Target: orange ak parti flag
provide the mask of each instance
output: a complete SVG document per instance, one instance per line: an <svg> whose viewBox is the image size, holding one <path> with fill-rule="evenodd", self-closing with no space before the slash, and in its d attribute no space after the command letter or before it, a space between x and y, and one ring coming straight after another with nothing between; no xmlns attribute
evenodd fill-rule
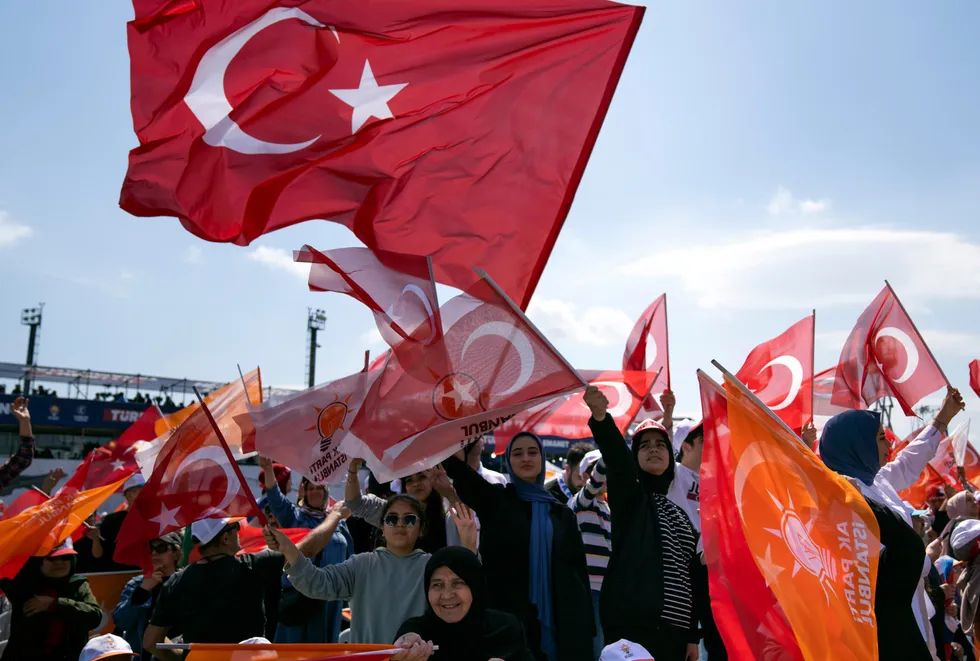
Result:
<svg viewBox="0 0 980 661"><path fill-rule="evenodd" d="M234 401L238 390L242 388L242 380L236 379L226 384L203 399L217 420L222 410L222 402ZM175 429L201 407L199 401L195 401L181 410L158 419L155 423L155 429L157 437L161 436ZM252 404L262 403L262 386L260 370L257 368L243 376L249 399ZM251 447L243 451L247 453L255 450L253 438ZM248 438L242 440L247 442ZM228 444L232 445L230 439Z"/></svg>
<svg viewBox="0 0 980 661"><path fill-rule="evenodd" d="M877 640L874 599L880 549L878 524L862 495L841 476L829 470L810 449L736 379L726 371L724 384L727 400L731 460L734 465L734 496L749 549L791 626L804 658L808 661L861 661L877 658Z"/></svg>
<svg viewBox="0 0 980 661"><path fill-rule="evenodd" d="M399 650L389 645L355 644L258 644L236 645L208 644L192 644L185 661L331 661L335 659L357 659L357 661L384 661Z"/></svg>
<svg viewBox="0 0 980 661"><path fill-rule="evenodd" d="M0 577L9 578L16 574L30 556L35 555L41 556L46 555L63 542L107 499L121 487L129 476L120 480L94 489L79 491L64 489L51 499L0 522Z"/></svg>

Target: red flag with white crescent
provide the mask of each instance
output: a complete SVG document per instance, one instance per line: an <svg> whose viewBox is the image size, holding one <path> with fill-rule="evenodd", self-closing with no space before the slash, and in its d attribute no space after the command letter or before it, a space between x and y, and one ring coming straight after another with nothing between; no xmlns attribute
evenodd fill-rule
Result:
<svg viewBox="0 0 980 661"><path fill-rule="evenodd" d="M627 339L623 360L623 372L647 371L656 373L660 370L661 375L655 390L656 395L670 388L669 356L666 301L665 293L652 302L637 321Z"/></svg>
<svg viewBox="0 0 980 661"><path fill-rule="evenodd" d="M348 455L363 457L374 472L397 477L427 469L463 447L468 440L488 433L513 415L541 402L585 386L581 378L517 308L496 290L489 279L484 279L447 303L441 311L445 332L430 349L448 358L448 365L434 364L427 374L403 369L393 354L372 386L342 445Z"/></svg>
<svg viewBox="0 0 980 661"><path fill-rule="evenodd" d="M855 409L866 409L882 397L895 396L907 416L914 415L912 407L925 397L948 385L946 378L891 287L886 286L859 318L842 351L837 369L832 401L834 405Z"/></svg>
<svg viewBox="0 0 980 661"><path fill-rule="evenodd" d="M133 123L141 146L132 151L119 205L134 216L179 218L187 230L206 240L247 244L263 234L316 218L344 224L369 248L432 257L437 281L462 289L477 281L470 266L482 264L522 309L527 306L569 210L645 9L602 0L364 0L355 3L312 0L199 0L167 3L138 0L128 29Z"/></svg>
<svg viewBox="0 0 980 661"><path fill-rule="evenodd" d="M118 536L114 559L121 564L148 567L148 542L170 532L174 532L198 520L210 518L245 517L258 513L250 493L228 451L215 432L203 408L199 408L169 436L160 453L150 477L129 509ZM254 429L248 414L234 415L239 410L245 410L244 389L240 387L240 403L226 402L220 411L212 412L224 435L237 427L239 439L244 431L238 426L246 420L249 433Z"/></svg>
<svg viewBox="0 0 980 661"><path fill-rule="evenodd" d="M753 349L735 376L792 429L798 433L812 420L813 414L812 408L813 352L814 315L810 315L795 324L779 336L760 345Z"/></svg>
<svg viewBox="0 0 980 661"><path fill-rule="evenodd" d="M571 442L593 438L587 423L591 415L579 392L564 395L537 405L515 416L494 429L494 454L499 455L505 452L511 438L521 431L531 431L541 437L566 439ZM644 371L636 372L580 370L580 375L592 385L598 387L606 396L609 402L608 414L614 419L618 428L625 435L628 427L638 416L644 398L654 384L656 374Z"/></svg>

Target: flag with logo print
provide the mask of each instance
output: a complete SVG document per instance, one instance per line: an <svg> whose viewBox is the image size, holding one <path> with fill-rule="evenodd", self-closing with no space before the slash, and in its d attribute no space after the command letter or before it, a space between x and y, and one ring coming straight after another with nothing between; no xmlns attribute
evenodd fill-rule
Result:
<svg viewBox="0 0 980 661"><path fill-rule="evenodd" d="M345 441L354 456L364 457L370 467L398 476L429 468L459 449L467 440L488 433L515 414L535 404L584 387L582 379L517 308L486 279L449 301L442 309L444 332L434 350L448 357L449 364L442 369L431 369L427 374L402 370L396 355L392 355L370 389ZM359 443L364 450L353 451Z"/></svg>
<svg viewBox="0 0 980 661"><path fill-rule="evenodd" d="M812 404L814 335L814 316L810 315L792 326L780 335L760 345L753 349L736 375L739 380L798 434L813 418Z"/></svg>
<svg viewBox="0 0 980 661"><path fill-rule="evenodd" d="M791 626L805 660L861 661L878 658L874 598L880 548L878 523L862 495L841 476L833 472L735 378L726 373L724 382L733 470L733 494L749 550Z"/></svg>
<svg viewBox="0 0 980 661"><path fill-rule="evenodd" d="M866 409L882 397L893 396L898 400L906 416L914 415L913 406L927 396L948 385L946 378L891 287L887 285L860 317L844 345L837 368L832 400L833 405L854 409Z"/></svg>
<svg viewBox="0 0 980 661"><path fill-rule="evenodd" d="M539 437L562 439L572 442L592 438L588 423L591 413L583 401L579 392L564 395L542 403L516 415L502 424L494 430L494 455L504 454L511 438L521 431L534 431ZM579 374L592 385L598 387L606 396L609 402L608 414L614 419L618 428L625 435L630 424L637 418L643 400L654 386L657 379L656 373L644 371L638 372L579 370Z"/></svg>
<svg viewBox="0 0 980 661"><path fill-rule="evenodd" d="M707 565L713 617L730 659L758 659L779 658L788 661L802 661L803 656L791 627L757 562L768 563L767 557L754 558L747 541L735 495L736 475L732 461L726 396L723 388L715 383L702 372L698 370L703 414L704 445L700 480L702 541Z"/></svg>
<svg viewBox="0 0 980 661"><path fill-rule="evenodd" d="M254 500L229 450L216 433L204 408L198 408L168 438L145 485L131 505L118 536L114 559L121 564L142 566L148 570L148 542L202 519L253 515L259 513ZM239 408L245 412L245 389L240 385L240 405L226 405L213 416L223 435L242 438L244 432L239 425L246 421L250 433L254 429L247 413L234 415Z"/></svg>
<svg viewBox="0 0 980 661"><path fill-rule="evenodd" d="M350 463L350 457L341 450L341 445L355 416L361 408L370 386L378 371L357 372L338 380L303 391L278 404L255 407L249 411L256 431L256 446L259 453L292 468L317 484L336 482L337 476L342 476Z"/></svg>

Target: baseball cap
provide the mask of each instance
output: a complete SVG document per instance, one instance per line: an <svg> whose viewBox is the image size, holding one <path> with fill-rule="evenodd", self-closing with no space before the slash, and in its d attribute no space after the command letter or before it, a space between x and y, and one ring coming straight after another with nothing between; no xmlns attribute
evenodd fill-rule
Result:
<svg viewBox="0 0 980 661"><path fill-rule="evenodd" d="M234 651L231 656L231 661L272 661L280 658L275 650L260 650L254 651ZM271 645L272 643L267 638L261 637L253 637L240 642L239 645Z"/></svg>
<svg viewBox="0 0 980 661"><path fill-rule="evenodd" d="M963 521L955 525L950 537L950 543L952 547L954 557L959 560L968 560L973 548L974 544L980 537L980 520L973 519Z"/></svg>
<svg viewBox="0 0 980 661"><path fill-rule="evenodd" d="M203 519L192 523L191 528L192 534L199 544L205 545L212 541L217 535L221 533L226 526L243 521L243 517L230 517L232 518L212 519Z"/></svg>
<svg viewBox="0 0 980 661"><path fill-rule="evenodd" d="M118 636L111 634L108 634L91 638L83 648L79 657L79 661L97 661L108 658L120 656L129 656L133 657L138 656L133 652L129 643L124 639Z"/></svg>
<svg viewBox="0 0 980 661"><path fill-rule="evenodd" d="M170 532L152 541L158 541L169 545L173 547L182 546L183 541L180 535L176 532Z"/></svg>
<svg viewBox="0 0 980 661"><path fill-rule="evenodd" d="M579 472L580 476L584 476L587 471L591 470L593 466L602 456L600 450L593 450L585 454L579 465Z"/></svg>
<svg viewBox="0 0 980 661"><path fill-rule="evenodd" d="M77 553L73 547L72 539L68 537L59 545L52 550L46 557L59 557L67 555L77 555Z"/></svg>
<svg viewBox="0 0 980 661"><path fill-rule="evenodd" d="M669 439L669 435L665 427L661 423L649 418L642 421L635 429L632 434L632 439L638 439L643 432L650 430L656 430L662 432Z"/></svg>
<svg viewBox="0 0 980 661"><path fill-rule="evenodd" d="M125 492L132 488L145 486L145 480L141 472L136 472L128 479L126 481L123 486L123 492L125 495Z"/></svg>
<svg viewBox="0 0 980 661"><path fill-rule="evenodd" d="M600 656L600 661L655 661L653 655L640 645L623 639L604 648Z"/></svg>

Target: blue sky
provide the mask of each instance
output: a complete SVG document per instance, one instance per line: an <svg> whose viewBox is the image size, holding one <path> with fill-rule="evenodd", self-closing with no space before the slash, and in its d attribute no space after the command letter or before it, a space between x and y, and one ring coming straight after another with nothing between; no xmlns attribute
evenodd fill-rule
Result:
<svg viewBox="0 0 980 661"><path fill-rule="evenodd" d="M889 278L954 384L967 391L967 362L980 356L980 152L979 43L974 36L980 9L976 3L846 2L666 2L650 7L572 210L531 306L531 316L574 364L583 368L617 368L630 324L656 295L668 292L672 367L680 410L698 410L695 371L715 358L735 371L753 346L781 332L816 306L818 368L831 366L858 314ZM40 350L41 364L221 380L233 378L236 364L261 365L267 384L290 385L303 383L306 308L322 307L330 318L321 339L318 382L356 371L371 340L372 317L349 298L307 292L300 274L283 256L304 243L324 248L357 244L344 228L324 222L307 223L262 238L249 248L209 244L192 237L173 219L134 219L116 207L129 149L138 144L131 126L125 25L133 9L123 1L84 3L52 0L42 3L0 3L0 279L0 360L23 361L27 332L19 323L20 308L46 302ZM971 392L966 398L976 418L980 402Z"/></svg>

